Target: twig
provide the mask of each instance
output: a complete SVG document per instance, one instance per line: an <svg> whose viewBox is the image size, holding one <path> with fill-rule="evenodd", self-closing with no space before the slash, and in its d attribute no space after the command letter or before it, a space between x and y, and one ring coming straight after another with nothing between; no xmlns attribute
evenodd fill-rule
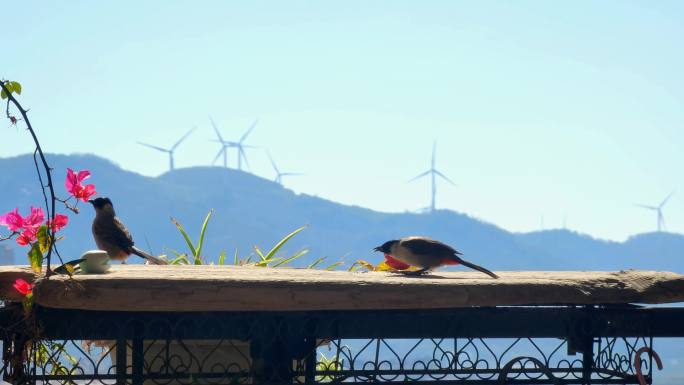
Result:
<svg viewBox="0 0 684 385"><path fill-rule="evenodd" d="M17 108L27 126L36 147L36 151L40 158L46 174L47 184L50 194L50 201L49 205L45 191L45 186L41 181L41 186L46 202L46 209L49 213L49 217L52 223L55 217L55 206L56 198L52 181L51 171L41 147L35 132L27 116L27 112L15 98L12 93L5 85L5 81L0 81L0 86L7 96L8 100L6 110L6 114L8 118L12 117L9 110L10 102ZM55 238L54 230L52 226L48 226L47 230L50 242L50 247L45 258L47 262L46 277L50 277L53 273L51 270L51 259ZM40 170L37 160L35 162L39 178L41 178ZM35 160L35 151L34 158Z"/></svg>
<svg viewBox="0 0 684 385"><path fill-rule="evenodd" d="M17 231L13 232L9 235L5 237L0 236L0 241L4 241L12 239L15 235L19 234L20 233L16 232Z"/></svg>

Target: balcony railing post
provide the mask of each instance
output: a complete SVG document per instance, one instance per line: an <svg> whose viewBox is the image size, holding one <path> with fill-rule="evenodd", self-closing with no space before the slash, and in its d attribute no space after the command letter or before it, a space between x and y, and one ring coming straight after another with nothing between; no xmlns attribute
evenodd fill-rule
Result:
<svg viewBox="0 0 684 385"><path fill-rule="evenodd" d="M143 339L141 337L132 339L132 385L143 385L143 377L144 355L144 348Z"/></svg>
<svg viewBox="0 0 684 385"><path fill-rule="evenodd" d="M127 340L124 338L119 338L116 342L116 381L117 385L126 385L127 377Z"/></svg>

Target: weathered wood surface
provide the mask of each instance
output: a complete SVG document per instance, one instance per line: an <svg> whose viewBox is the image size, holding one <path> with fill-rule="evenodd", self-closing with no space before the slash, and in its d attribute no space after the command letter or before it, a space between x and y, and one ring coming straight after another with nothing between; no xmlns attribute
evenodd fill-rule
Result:
<svg viewBox="0 0 684 385"><path fill-rule="evenodd" d="M227 266L162 266L116 265L105 275L77 275L71 280L63 276L37 280L34 292L35 302L46 307L99 310L128 311L287 311L310 310L395 309L418 309L484 306L561 304L669 303L684 301L684 276L668 272L638 271L602 272L497 272L502 278L495 280L476 272L436 272L423 277L408 277L391 273L377 272L370 273L300 269L279 269ZM0 268L1 295L6 299L16 300L16 296L7 294L14 279L31 273L27 267Z"/></svg>

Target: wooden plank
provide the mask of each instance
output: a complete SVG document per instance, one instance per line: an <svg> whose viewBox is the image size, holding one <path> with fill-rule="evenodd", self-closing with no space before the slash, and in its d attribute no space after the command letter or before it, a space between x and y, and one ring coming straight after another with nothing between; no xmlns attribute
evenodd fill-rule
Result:
<svg viewBox="0 0 684 385"><path fill-rule="evenodd" d="M398 309L423 309L513 305L572 304L670 303L684 301L684 276L668 272L639 271L601 272L497 272L502 278L495 280L476 272L435 272L423 277L410 277L389 273L377 272L369 273L278 268L279 269L229 266L163 266L115 265L107 275L78 275L71 279L61 276L38 280L34 292L36 303L46 307L95 310L130 311L290 311L313 310ZM13 273L0 269L0 282L13 282L8 276ZM14 267L15 274L26 274L26 269Z"/></svg>

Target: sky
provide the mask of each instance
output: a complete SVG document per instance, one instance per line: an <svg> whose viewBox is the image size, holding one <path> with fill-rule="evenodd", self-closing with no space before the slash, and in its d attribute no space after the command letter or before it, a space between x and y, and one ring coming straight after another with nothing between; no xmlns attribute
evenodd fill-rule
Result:
<svg viewBox="0 0 684 385"><path fill-rule="evenodd" d="M212 116L226 139L237 140L257 118L257 126L247 140L250 171L266 178L275 177L265 151L270 152L281 170L306 174L283 180L294 191L386 212L416 211L430 204L430 180L406 181L428 169L433 141L437 143L437 168L456 183L438 182L437 207L461 212L517 232L564 227L605 239L624 240L632 234L656 230L656 215L634 204L656 205L670 193L677 190L663 210L668 231L684 233L684 43L684 2L674 1L344 1L148 1L142 2L28 1L5 3L1 77L22 82L22 99L47 153L93 153L112 160L126 169L152 176L168 171L167 155L137 145L136 140L169 147L191 127L198 127L176 151L176 167L210 165L218 149L208 116ZM33 151L27 134L4 121L0 138L0 158ZM235 153L230 153L229 166L235 167Z"/></svg>

